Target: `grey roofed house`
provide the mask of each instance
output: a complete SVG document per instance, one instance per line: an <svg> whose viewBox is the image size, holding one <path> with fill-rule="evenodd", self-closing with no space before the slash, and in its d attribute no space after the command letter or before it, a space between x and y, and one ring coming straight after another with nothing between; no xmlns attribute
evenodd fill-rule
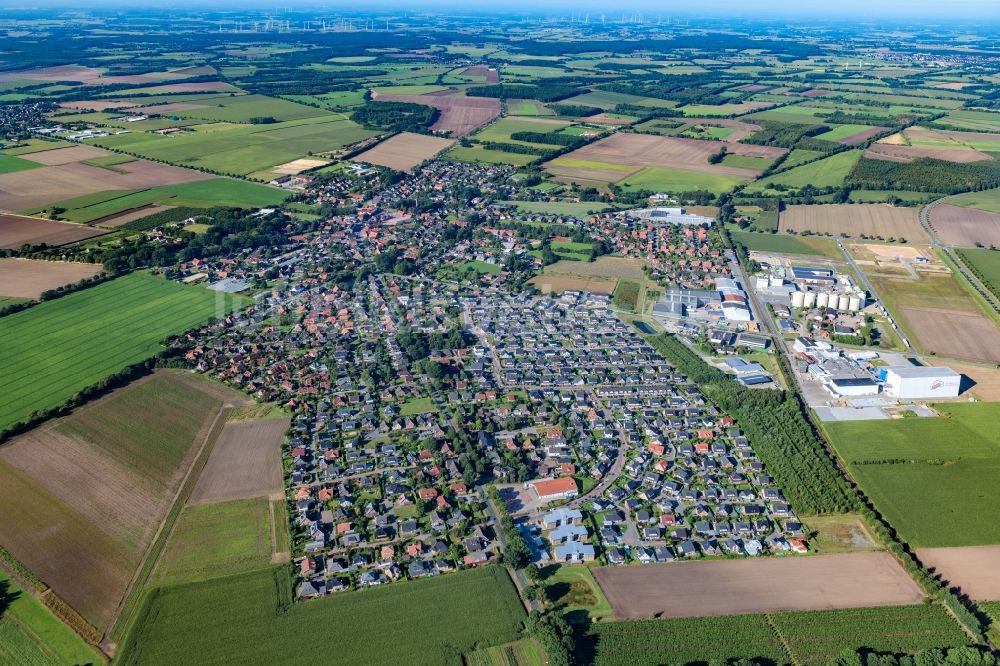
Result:
<svg viewBox="0 0 1000 666"><path fill-rule="evenodd" d="M300 584L298 591L298 596L303 599L324 596L326 593L326 582L321 580L313 581L307 581Z"/></svg>
<svg viewBox="0 0 1000 666"><path fill-rule="evenodd" d="M577 542L570 542L555 547L554 552L555 560L562 562L582 562L595 560L595 550L593 546L589 544Z"/></svg>

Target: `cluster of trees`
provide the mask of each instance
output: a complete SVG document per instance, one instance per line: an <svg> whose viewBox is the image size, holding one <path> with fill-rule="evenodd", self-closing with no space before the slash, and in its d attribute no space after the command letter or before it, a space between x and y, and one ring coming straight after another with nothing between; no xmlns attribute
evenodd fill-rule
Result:
<svg viewBox="0 0 1000 666"><path fill-rule="evenodd" d="M410 275L415 271L416 267L414 261L404 256L404 250L398 247L383 248L383 250L375 259L375 266L378 271L384 273L392 273L398 275Z"/></svg>
<svg viewBox="0 0 1000 666"><path fill-rule="evenodd" d="M831 130L825 125L811 126L773 121L757 120L757 124L761 125L762 129L755 132L744 138L739 142L754 145L762 145L792 148L804 138L817 136Z"/></svg>
<svg viewBox="0 0 1000 666"><path fill-rule="evenodd" d="M533 610L529 615L526 622L526 632L540 642L545 651L549 666L571 666L574 662L574 641L572 628L562 615L556 612L540 613Z"/></svg>
<svg viewBox="0 0 1000 666"><path fill-rule="evenodd" d="M911 655L900 655L873 651L865 649L844 652L830 666L998 666L1000 659L995 652L981 646L964 646L966 647L934 648Z"/></svg>
<svg viewBox="0 0 1000 666"><path fill-rule="evenodd" d="M571 146L583 143L584 141L581 137L567 134L552 133L534 132L523 131L525 132L514 132L509 136L513 140L544 144L566 146Z"/></svg>
<svg viewBox="0 0 1000 666"><path fill-rule="evenodd" d="M553 102L572 97L583 92L578 87L557 83L546 83L536 85L518 84L495 84L471 87L466 90L466 96L498 98L503 99L532 99L544 102Z"/></svg>
<svg viewBox="0 0 1000 666"><path fill-rule="evenodd" d="M449 350L465 348L473 342L459 326L454 326L446 333L437 332L425 333L409 326L400 328L396 335L397 342L410 361L415 362L427 358L433 350Z"/></svg>
<svg viewBox="0 0 1000 666"><path fill-rule="evenodd" d="M559 116L576 117L589 117L603 112L603 108L574 104L558 104L551 107Z"/></svg>
<svg viewBox="0 0 1000 666"><path fill-rule="evenodd" d="M722 162L725 158L728 153L728 149L724 146L718 151L708 156L707 161L711 164L718 164Z"/></svg>
<svg viewBox="0 0 1000 666"><path fill-rule="evenodd" d="M351 120L358 123L367 128L389 131L400 131L423 132L436 121L439 111L433 107L406 102L393 102L368 102L354 111L351 115Z"/></svg>
<svg viewBox="0 0 1000 666"><path fill-rule="evenodd" d="M923 191L952 194L960 192L987 189L1000 186L1000 161L994 160L965 163L956 163L924 157L908 163L871 159L862 157L849 174L847 181L858 189Z"/></svg>

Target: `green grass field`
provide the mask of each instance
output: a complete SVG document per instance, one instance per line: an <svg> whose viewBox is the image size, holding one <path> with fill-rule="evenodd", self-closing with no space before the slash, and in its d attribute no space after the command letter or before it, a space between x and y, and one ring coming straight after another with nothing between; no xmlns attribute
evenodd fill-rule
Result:
<svg viewBox="0 0 1000 666"><path fill-rule="evenodd" d="M0 155L0 174L6 174L31 169L39 168L43 166L42 164L18 157L10 155Z"/></svg>
<svg viewBox="0 0 1000 666"><path fill-rule="evenodd" d="M682 192L698 190L706 190L713 193L718 194L728 191L746 180L735 177L702 172L688 171L655 167L647 167L617 182L626 189L644 189L659 192Z"/></svg>
<svg viewBox="0 0 1000 666"><path fill-rule="evenodd" d="M527 213L553 215L567 215L579 217L603 210L609 207L602 202L538 202L512 201L508 200L500 203L516 206L518 210Z"/></svg>
<svg viewBox="0 0 1000 666"><path fill-rule="evenodd" d="M228 122L213 122L194 126L179 134L167 136L146 132L115 135L90 141L94 145L121 150L169 163L206 169L225 174L248 175L304 157L311 153L332 151L374 135L373 131L367 130L340 114L318 111L324 115L297 119L279 123L251 125ZM283 100L276 100L286 104L294 104Z"/></svg>
<svg viewBox="0 0 1000 666"><path fill-rule="evenodd" d="M910 606L732 616L598 623L591 626L578 643L580 662L603 666L702 663L724 663L730 659L743 658L775 663L829 663L846 650L865 648L894 653L915 653L929 648L967 645L969 639L943 608L937 605Z"/></svg>
<svg viewBox="0 0 1000 666"><path fill-rule="evenodd" d="M962 546L1000 543L1000 523L982 518L1000 508L1000 500L994 491L996 478L1000 471L1000 435L996 428L1000 414L1000 405L993 403L936 405L942 418L911 418L883 421L835 422L823 424L838 454L846 464L853 477L905 540L914 547Z"/></svg>
<svg viewBox="0 0 1000 666"><path fill-rule="evenodd" d="M179 519L153 579L156 584L174 584L208 579L268 568L272 551L271 537L272 531L267 498L259 498L186 506ZM284 520L286 511L283 507L279 518Z"/></svg>
<svg viewBox="0 0 1000 666"><path fill-rule="evenodd" d="M65 664L103 664L106 660L87 644L74 632L54 616L39 600L8 577L4 571L0 570L0 659L0 663L16 666L59 666Z"/></svg>
<svg viewBox="0 0 1000 666"><path fill-rule="evenodd" d="M829 131L814 137L815 139L833 142L838 142L847 137L872 129L872 125L847 124L837 126Z"/></svg>
<svg viewBox="0 0 1000 666"><path fill-rule="evenodd" d="M536 159L537 155L514 153L485 149L479 146L465 147L457 145L445 153L443 157L458 161L469 162L478 162L490 164L509 164L517 166L524 165Z"/></svg>
<svg viewBox="0 0 1000 666"><path fill-rule="evenodd" d="M956 250L961 259L979 278L990 291L1000 296L1000 251L987 249L977 249L960 249Z"/></svg>
<svg viewBox="0 0 1000 666"><path fill-rule="evenodd" d="M131 364L149 358L162 349L161 342L165 337L205 323L209 318L230 311L241 301L196 287L185 286L147 273L133 274L51 301L0 319L0 339L5 340L0 355L0 372L5 378L0 389L0 430L28 418L35 411L56 407L84 388Z"/></svg>
<svg viewBox="0 0 1000 666"><path fill-rule="evenodd" d="M821 251L815 247L796 237L780 234L735 231L730 233L733 239L746 246L748 250L789 254L808 255L824 255Z"/></svg>
<svg viewBox="0 0 1000 666"><path fill-rule="evenodd" d="M462 655L478 648L517 641L525 613L505 569L493 566L419 581L394 583L379 589L337 595L319 600L289 604L291 593L287 566L199 583L158 588L150 594L133 631L119 652L118 663L148 665L187 664L195 654L201 663L237 663L248 664L307 663L321 653L325 664L420 665L462 664ZM366 629L348 632L344 627L362 627ZM327 631L310 631L315 627L329 627Z"/></svg>
<svg viewBox="0 0 1000 666"><path fill-rule="evenodd" d="M1000 213L1000 188L976 192L972 192L956 196L948 199L946 203L958 206L984 210L996 213Z"/></svg>
<svg viewBox="0 0 1000 666"><path fill-rule="evenodd" d="M839 186L843 184L844 180L851 171L861 156L861 151L853 150L842 152L829 157L764 178L762 182L767 183L781 184L790 187L801 187L810 184L816 187ZM746 189L756 191L759 187L751 187Z"/></svg>
<svg viewBox="0 0 1000 666"><path fill-rule="evenodd" d="M430 397L423 397L421 398L413 398L404 403L400 409L400 416L409 416L431 412L437 409Z"/></svg>
<svg viewBox="0 0 1000 666"><path fill-rule="evenodd" d="M824 154L818 151L801 149L796 148L792 150L781 164L781 168L789 168L820 157L820 156Z"/></svg>
<svg viewBox="0 0 1000 666"><path fill-rule="evenodd" d="M87 223L109 215L151 204L205 208L219 206L246 207L250 208L277 205L289 197L291 193L281 189L244 181L226 178L219 178L202 181L164 186L138 191L116 190L100 192L51 204L46 208L59 207L65 209L64 218L76 222ZM41 209L32 209L29 213L38 213Z"/></svg>

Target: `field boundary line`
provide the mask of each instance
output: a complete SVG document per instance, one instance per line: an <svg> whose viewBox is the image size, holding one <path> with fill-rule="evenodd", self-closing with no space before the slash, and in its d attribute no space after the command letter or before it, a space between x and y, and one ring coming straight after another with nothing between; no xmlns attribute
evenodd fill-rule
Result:
<svg viewBox="0 0 1000 666"><path fill-rule="evenodd" d="M196 483L221 432L220 422L224 428L228 414L232 411L233 407L230 403L224 403L217 413L175 494L169 510L161 523L148 548L140 566L133 577L106 632L102 647L109 656L114 657L118 643L112 638L115 634L125 639L140 606L139 601L149 580L160 561L167 542L172 534L182 510ZM123 618L126 622L125 627L120 626ZM120 632L124 628L125 633Z"/></svg>

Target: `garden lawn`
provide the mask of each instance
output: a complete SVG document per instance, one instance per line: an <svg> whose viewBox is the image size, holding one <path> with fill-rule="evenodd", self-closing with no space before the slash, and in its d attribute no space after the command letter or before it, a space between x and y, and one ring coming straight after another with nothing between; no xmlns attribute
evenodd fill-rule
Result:
<svg viewBox="0 0 1000 666"><path fill-rule="evenodd" d="M27 419L33 412L57 407L79 391L134 363L150 358L163 349L162 342L168 335L178 334L207 322L211 317L224 315L242 303L243 299L173 282L144 272L135 273L50 301L0 319L0 375L5 379L0 385L0 430Z"/></svg>
<svg viewBox="0 0 1000 666"><path fill-rule="evenodd" d="M986 518L1000 511L1000 498L995 491L1000 468L1000 433L995 426L1000 420L1000 403L935 405L942 416L938 418L910 418L876 421L832 422L823 424L835 449L847 466L852 476L906 542L915 547L937 547L1000 544L1000 523Z"/></svg>
<svg viewBox="0 0 1000 666"><path fill-rule="evenodd" d="M248 664L309 663L322 653L324 664L366 664L373 666L462 664L462 655L479 648L517 641L525 613L512 583L503 567L492 566L416 581L394 583L378 589L345 593L307 602L291 603L290 574L286 566L204 582L155 589L149 596L133 630L118 653L121 665L139 664L152 666L190 663L192 654L202 663L237 663ZM310 632L308 640L302 640L305 627L328 627L326 631ZM364 626L367 630L344 630Z"/></svg>

